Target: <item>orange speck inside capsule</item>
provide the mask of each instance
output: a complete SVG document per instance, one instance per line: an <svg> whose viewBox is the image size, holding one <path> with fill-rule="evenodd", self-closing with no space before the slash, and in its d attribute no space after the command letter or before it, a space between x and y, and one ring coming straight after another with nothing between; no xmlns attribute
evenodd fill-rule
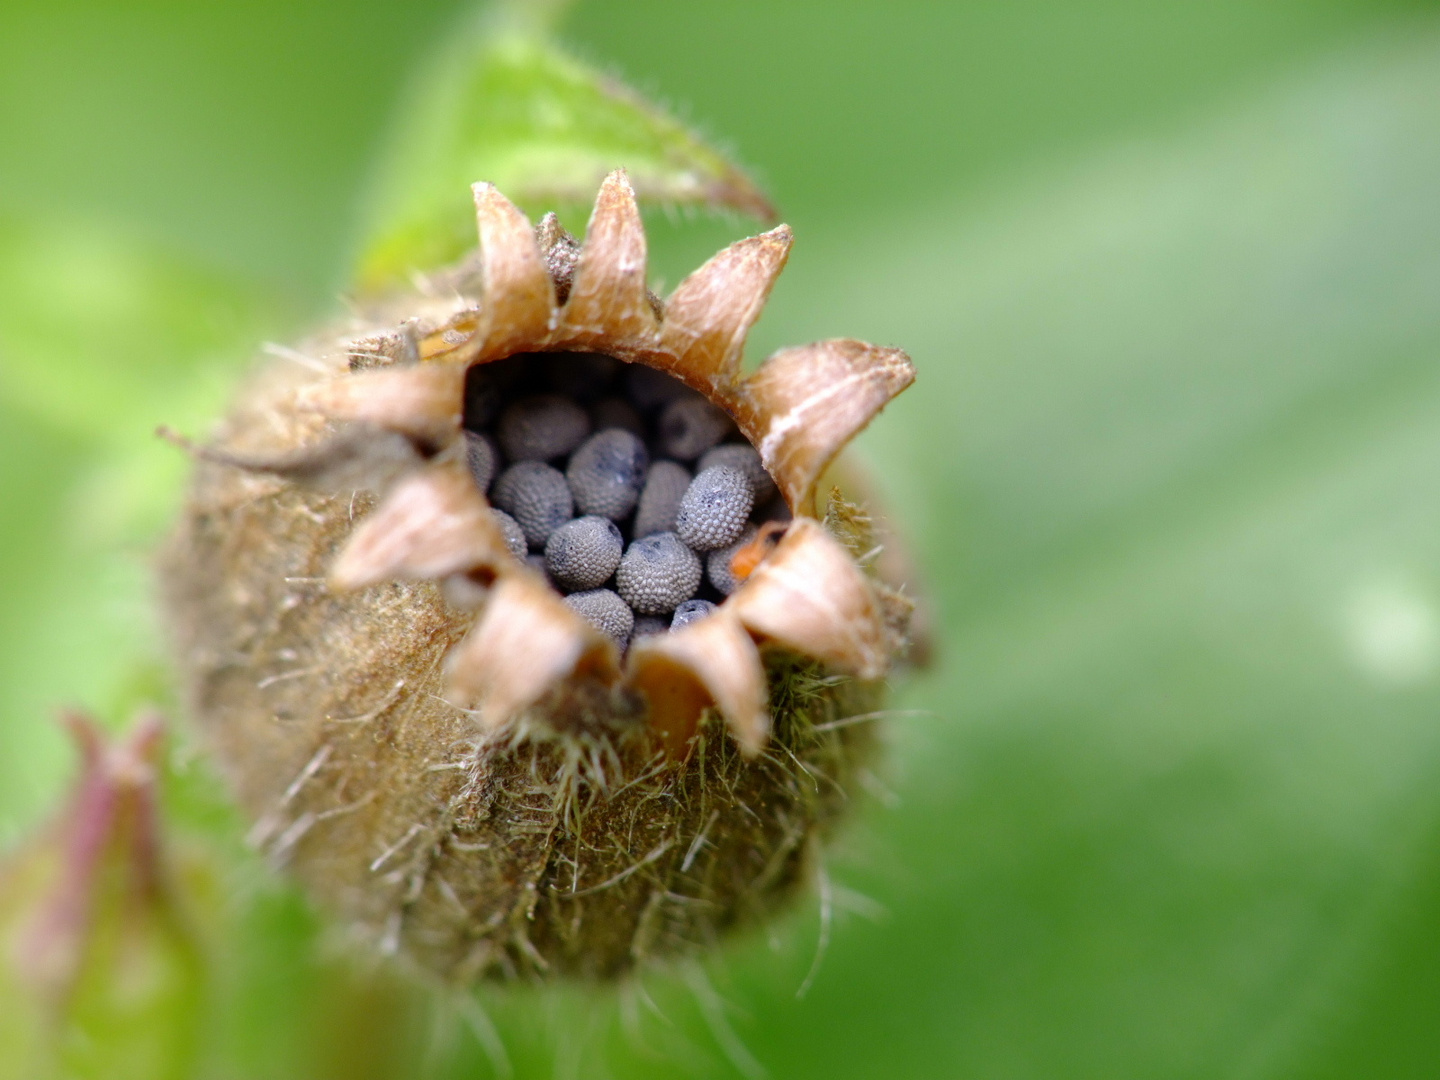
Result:
<svg viewBox="0 0 1440 1080"><path fill-rule="evenodd" d="M748 578L758 565L773 551L787 527L788 523L772 521L761 525L754 538L737 550L731 558L730 570L738 582Z"/></svg>

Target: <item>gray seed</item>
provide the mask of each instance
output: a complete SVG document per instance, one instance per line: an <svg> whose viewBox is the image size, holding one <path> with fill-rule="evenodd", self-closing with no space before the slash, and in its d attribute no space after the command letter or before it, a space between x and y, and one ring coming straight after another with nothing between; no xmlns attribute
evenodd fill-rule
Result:
<svg viewBox="0 0 1440 1080"><path fill-rule="evenodd" d="M632 542L623 557L616 573L616 586L619 593L638 614L655 615L668 613L693 595L701 581L701 565L698 556L672 532L662 532Z"/></svg>
<svg viewBox="0 0 1440 1080"><path fill-rule="evenodd" d="M681 501L692 480L688 470L674 461L663 460L652 463L641 492L633 525L633 535L638 539L657 532L674 531L675 517Z"/></svg>
<svg viewBox="0 0 1440 1080"><path fill-rule="evenodd" d="M550 466L536 461L522 461L505 469L495 481L492 492L492 501L501 509L513 516L520 526L530 547L537 550L543 547L552 532L573 516L573 501L569 486L562 473Z"/></svg>
<svg viewBox="0 0 1440 1080"><path fill-rule="evenodd" d="M753 539L757 531L756 526L747 524L739 537L729 545L710 552L706 558L707 574L712 585L725 596L731 595L740 583L731 569L731 559L738 550Z"/></svg>
<svg viewBox="0 0 1440 1080"><path fill-rule="evenodd" d="M632 642L642 637L667 633L670 625L668 621L660 617L645 616L636 618L631 638Z"/></svg>
<svg viewBox="0 0 1440 1080"><path fill-rule="evenodd" d="M718 464L698 474L685 493L676 515L675 531L683 542L698 551L707 551L726 546L738 538L745 528L753 502L753 494L748 480L740 470Z"/></svg>
<svg viewBox="0 0 1440 1080"><path fill-rule="evenodd" d="M700 396L688 396L669 403L662 411L658 422L657 441L661 451L667 456L683 461L691 461L716 445L731 432L733 425L729 415Z"/></svg>
<svg viewBox="0 0 1440 1080"><path fill-rule="evenodd" d="M643 443L632 433L618 429L607 429L592 436L580 446L570 460L566 473L577 507L582 513L599 515L616 520L625 517L636 506L649 464L649 455Z"/></svg>
<svg viewBox="0 0 1440 1080"><path fill-rule="evenodd" d="M521 527L514 517L502 510L491 508L490 512L499 525L508 548L517 558L524 559L527 554L527 543L525 535Z"/></svg>
<svg viewBox="0 0 1440 1080"><path fill-rule="evenodd" d="M639 412L628 402L621 398L614 396L602 398L591 406L590 412L593 429L597 431L607 428L620 428L643 438L645 434L644 422Z"/></svg>
<svg viewBox="0 0 1440 1080"><path fill-rule="evenodd" d="M727 443L708 450L700 458L696 467L698 473L714 465L728 465L744 473L751 484L755 505L762 505L777 493L776 485L762 464L759 454L754 447L747 443Z"/></svg>
<svg viewBox="0 0 1440 1080"><path fill-rule="evenodd" d="M570 590L595 589L609 579L619 564L624 544L619 528L608 518L597 516L586 516L567 522L552 532L545 546L545 561L552 577L563 587Z"/></svg>
<svg viewBox="0 0 1440 1080"><path fill-rule="evenodd" d="M499 459L499 452L490 436L466 430L464 436L466 461L477 486L482 493L488 492L498 467Z"/></svg>
<svg viewBox="0 0 1440 1080"><path fill-rule="evenodd" d="M622 649L628 643L634 624L634 614L620 596L608 589L596 589L587 591L572 593L564 598L563 602L589 623L614 639Z"/></svg>
<svg viewBox="0 0 1440 1080"><path fill-rule="evenodd" d="M590 432L590 419L581 407L567 398L552 394L528 396L509 405L501 415L497 428L498 441L509 461L545 461L567 454L580 444Z"/></svg>
<svg viewBox="0 0 1440 1080"><path fill-rule="evenodd" d="M629 364L626 369L624 383L627 396L634 405L643 410L656 408L679 397L694 393L681 381L661 371L639 364Z"/></svg>
<svg viewBox="0 0 1440 1080"><path fill-rule="evenodd" d="M669 630L674 631L708 616L717 609L717 605L710 601L702 599L688 600L677 606L673 614Z"/></svg>

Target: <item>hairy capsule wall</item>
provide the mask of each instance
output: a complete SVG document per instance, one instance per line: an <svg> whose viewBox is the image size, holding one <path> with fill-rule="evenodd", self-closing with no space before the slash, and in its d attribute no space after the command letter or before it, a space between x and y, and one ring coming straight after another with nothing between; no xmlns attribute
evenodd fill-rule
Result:
<svg viewBox="0 0 1440 1080"><path fill-rule="evenodd" d="M489 185L475 185L481 251L410 296L384 298L356 325L312 341L261 373L202 451L190 499L161 564L167 611L192 710L250 814L256 842L374 941L453 981L541 974L610 978L647 959L701 948L771 911L803 882L813 846L837 818L871 747L871 726L843 721L878 708L885 672L905 647L909 602L857 562L873 545L867 517L834 494L819 518L816 488L835 455L914 375L905 354L843 339L779 352L748 377L741 371L742 344L787 256L786 227L729 246L661 301L645 288L645 237L629 185L619 172L603 184L582 246L548 217L536 228Z"/></svg>

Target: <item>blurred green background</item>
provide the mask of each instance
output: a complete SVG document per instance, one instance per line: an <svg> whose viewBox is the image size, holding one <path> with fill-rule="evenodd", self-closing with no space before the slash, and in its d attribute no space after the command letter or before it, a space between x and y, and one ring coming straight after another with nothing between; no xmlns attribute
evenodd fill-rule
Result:
<svg viewBox="0 0 1440 1080"><path fill-rule="evenodd" d="M763 1066L775 1077L1436 1077L1440 1064L1440 12L1431 4L1350 0L955 0L581 1L560 26L565 42L670 105L753 169L798 235L794 254L750 351L851 335L909 349L921 379L861 440L922 560L941 631L936 668L905 685L895 704L927 714L892 721L891 794L877 796L829 860L837 924L811 990L797 1000L820 933L815 906L709 964L709 982L652 976L641 994L482 993L518 1077L732 1076ZM415 68L464 12L458 2L4 0L0 20L0 844L14 842L54 801L72 767L53 709L79 703L116 724L166 686L148 590L148 552L175 502L185 465L149 436L160 421L201 431L259 340L282 340L332 307L353 255L369 171ZM340 989L311 914L253 868L232 903L243 956L221 991L199 1076L226 1078L490 1075L478 1016L455 1004L424 1032L401 994ZM652 275L668 284L755 222L651 214ZM182 756L176 804L233 826L202 798L204 765Z"/></svg>

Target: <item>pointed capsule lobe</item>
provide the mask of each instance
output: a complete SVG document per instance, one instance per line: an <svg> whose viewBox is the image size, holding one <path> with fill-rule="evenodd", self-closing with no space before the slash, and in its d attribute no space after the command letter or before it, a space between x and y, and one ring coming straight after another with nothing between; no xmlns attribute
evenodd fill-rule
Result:
<svg viewBox="0 0 1440 1080"><path fill-rule="evenodd" d="M562 312L565 336L578 343L598 345L641 341L653 333L657 321L646 292L646 240L634 193L622 169L609 175L601 186L587 230L568 300Z"/></svg>

